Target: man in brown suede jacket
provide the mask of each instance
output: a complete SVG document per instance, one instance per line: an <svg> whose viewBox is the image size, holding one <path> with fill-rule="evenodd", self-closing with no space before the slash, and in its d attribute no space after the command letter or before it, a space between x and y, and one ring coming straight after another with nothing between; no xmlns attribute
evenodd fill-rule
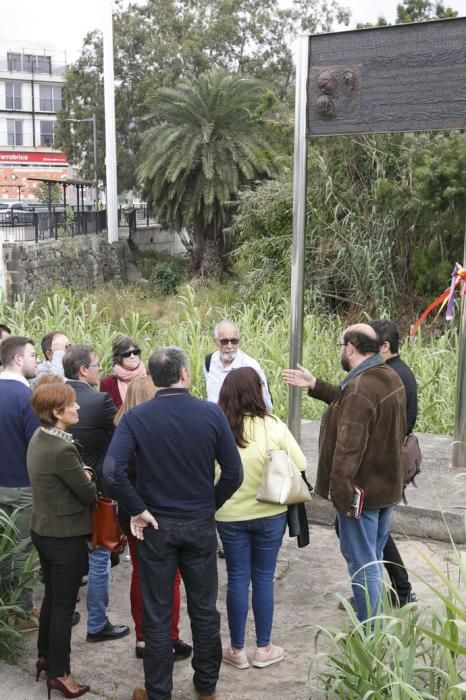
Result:
<svg viewBox="0 0 466 700"><path fill-rule="evenodd" d="M342 368L349 373L337 388L318 379L300 365L297 370L284 370L283 377L288 384L308 389L309 396L324 401L330 405L322 420L317 477L315 488L316 493L325 498L330 497L336 509L340 534L340 546L351 576L358 617L362 621L375 614L380 599L382 576L380 561L389 532L394 505L400 501L402 492L402 446L406 433L406 402L403 384L396 373L386 365L379 353L379 342L375 332L368 324L358 324L346 328L338 342ZM363 511L359 518L354 517L352 509L353 493L356 486L364 490ZM370 607L366 606L366 588Z"/></svg>

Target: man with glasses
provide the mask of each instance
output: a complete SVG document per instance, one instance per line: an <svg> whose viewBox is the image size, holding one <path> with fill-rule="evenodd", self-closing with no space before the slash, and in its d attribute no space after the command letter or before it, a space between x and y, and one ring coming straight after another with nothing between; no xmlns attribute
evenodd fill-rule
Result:
<svg viewBox="0 0 466 700"><path fill-rule="evenodd" d="M26 540L26 545L13 561L3 561L0 570L0 597L14 585L14 579L19 576L29 555L33 548L30 538L30 521L32 506L32 493L26 463L27 448L31 437L40 424L30 405L31 393L29 381L35 377L38 363L33 341L25 337L11 336L3 340L0 349L1 359L4 370L0 375L0 443L2 448L0 452L0 509L10 516L18 508L14 523L18 530L18 540ZM18 602L28 617L38 613L33 608L33 588L26 585ZM31 629L37 627L37 621L29 619L21 625Z"/></svg>
<svg viewBox="0 0 466 700"><path fill-rule="evenodd" d="M214 343L217 350L205 358L204 373L208 400L217 403L222 385L227 375L231 370L243 367L252 367L260 377L262 384L264 401L268 412L272 412L272 400L264 371L255 359L239 349L240 338L238 326L230 320L223 320L214 327Z"/></svg>
<svg viewBox="0 0 466 700"><path fill-rule="evenodd" d="M362 622L376 613L380 600L383 579L382 568L383 550L389 534L393 508L401 499L403 482L402 447L406 433L406 401L404 387L398 375L387 365L380 353L380 341L374 329L367 324L357 324L346 328L338 342L341 366L348 373L338 387L318 379L302 367L284 370L283 378L290 385L308 389L308 395L329 404L321 425L317 477L314 492L326 499L330 497L337 512L341 551L346 561L352 584L358 619ZM358 492L357 486L362 492L362 513L356 507L355 496Z"/></svg>
<svg viewBox="0 0 466 700"><path fill-rule="evenodd" d="M63 365L65 377L76 393L76 400L79 405L79 423L70 427L69 431L82 447L82 457L84 464L93 468L96 473L99 491L102 491L102 467L104 458L114 430L113 420L116 412L112 399L108 393L95 391L94 387L98 385L101 366L95 351L91 346L77 344L69 347L63 355ZM125 625L114 625L108 620L107 613L111 569L110 552L98 546L95 551L89 553L89 567L87 596L88 624L87 642L97 642L121 638L129 634L129 627Z"/></svg>

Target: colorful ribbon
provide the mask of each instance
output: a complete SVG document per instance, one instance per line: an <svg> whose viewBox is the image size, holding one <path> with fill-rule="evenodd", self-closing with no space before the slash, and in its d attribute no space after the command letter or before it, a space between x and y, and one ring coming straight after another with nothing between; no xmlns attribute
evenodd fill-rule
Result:
<svg viewBox="0 0 466 700"><path fill-rule="evenodd" d="M451 321L454 314L454 298L455 290L462 282L466 282L466 268L462 267L459 263L456 262L451 276L451 283L449 288L448 288L428 306L418 319L414 327L412 334L414 336L416 335L420 327L432 310L438 306L440 306L438 314L440 314L445 305L447 306L446 313L446 320ZM465 289L464 285L461 294L465 294Z"/></svg>

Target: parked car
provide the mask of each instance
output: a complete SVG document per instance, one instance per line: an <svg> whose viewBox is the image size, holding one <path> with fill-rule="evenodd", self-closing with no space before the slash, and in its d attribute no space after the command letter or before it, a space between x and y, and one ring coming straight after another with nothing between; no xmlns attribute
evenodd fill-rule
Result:
<svg viewBox="0 0 466 700"><path fill-rule="evenodd" d="M22 201L8 203L5 208L0 208L0 223L7 224L13 226L31 224L33 223L33 211L27 203Z"/></svg>

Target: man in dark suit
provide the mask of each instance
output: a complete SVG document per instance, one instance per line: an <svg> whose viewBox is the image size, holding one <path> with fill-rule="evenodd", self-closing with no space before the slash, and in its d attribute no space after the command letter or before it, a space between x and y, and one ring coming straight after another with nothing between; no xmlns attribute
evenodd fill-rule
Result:
<svg viewBox="0 0 466 700"><path fill-rule="evenodd" d="M76 399L79 406L79 422L70 428L72 435L81 444L83 462L95 470L99 489L101 489L102 464L114 430L113 420L116 411L110 395L93 389L99 383L100 363L93 348L86 345L72 345L66 351L63 357L63 365L65 377L76 393ZM96 642L117 639L129 634L129 627L125 625L112 625L107 616L111 565L109 551L98 546L95 552L89 552L89 570L87 599L88 621L87 641Z"/></svg>

